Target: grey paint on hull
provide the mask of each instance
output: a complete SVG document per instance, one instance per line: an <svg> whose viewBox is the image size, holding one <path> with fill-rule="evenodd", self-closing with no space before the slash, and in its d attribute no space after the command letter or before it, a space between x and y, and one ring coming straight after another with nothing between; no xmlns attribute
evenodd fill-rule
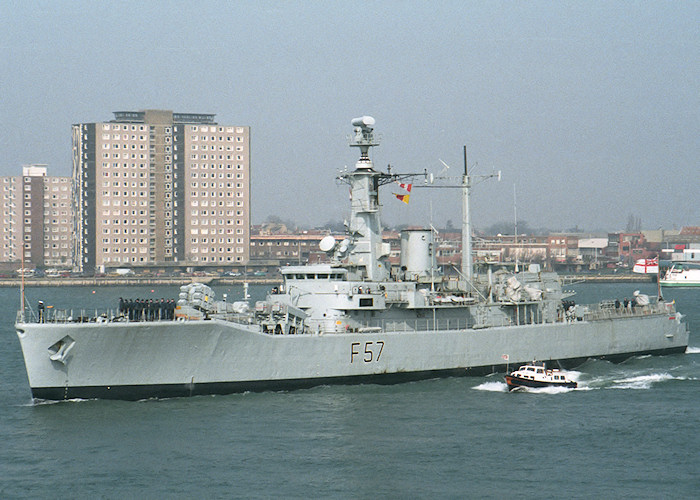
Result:
<svg viewBox="0 0 700 500"><path fill-rule="evenodd" d="M32 389L33 398L49 400L94 399L140 400L154 398L188 397L202 395L222 395L247 392L279 391L305 389L325 385L344 385L375 384L388 385L436 378L486 375L491 373L506 372L507 364L477 367L416 372L404 372L370 375L265 381L220 382L181 384L116 386L50 387ZM633 356L646 354L659 355L684 354L686 347L679 347L653 351L627 353L611 356L601 356L600 358L616 362L620 362ZM561 360L549 360L559 366L571 368L582 364L588 358L577 358Z"/></svg>
<svg viewBox="0 0 700 500"><path fill-rule="evenodd" d="M111 324L17 324L18 333L25 358L30 385L35 398L60 399L99 397L129 399L301 388L333 383L390 383L444 376L479 374L505 368L505 355L511 365L536 360L556 360L570 366L589 358L623 359L634 354L659 354L684 352L689 341L686 325L664 315L595 321L451 331L350 333L319 335L263 335L257 328L220 321ZM62 339L71 339L71 350L62 361L52 360L50 348Z"/></svg>

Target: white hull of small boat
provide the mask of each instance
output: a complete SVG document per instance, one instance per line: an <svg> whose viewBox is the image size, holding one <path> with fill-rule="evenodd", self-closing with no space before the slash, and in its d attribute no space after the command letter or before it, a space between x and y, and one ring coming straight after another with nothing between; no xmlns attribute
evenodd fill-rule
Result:
<svg viewBox="0 0 700 500"><path fill-rule="evenodd" d="M577 382L568 379L564 372L557 369L546 369L543 364L530 364L524 366L513 372L505 376L506 383L508 387L509 391L521 387L535 388L552 387L577 388Z"/></svg>

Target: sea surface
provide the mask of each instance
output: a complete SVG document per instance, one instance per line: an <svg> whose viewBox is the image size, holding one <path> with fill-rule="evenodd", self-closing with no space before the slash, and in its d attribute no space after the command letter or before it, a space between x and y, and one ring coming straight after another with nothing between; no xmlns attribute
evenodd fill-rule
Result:
<svg viewBox="0 0 700 500"><path fill-rule="evenodd" d="M598 498L697 498L700 494L700 289L664 291L667 299L673 299L692 329L688 353L662 357L641 356L619 364L590 360L574 371L580 387L575 390L550 389L508 393L502 375L440 379L396 385L324 386L306 390L126 402L97 400L39 403L31 400L19 342L12 327L20 300L18 290L0 290L0 498ZM56 307L82 309L116 307L118 298L176 298L176 287L27 288L29 304L42 300ZM635 288L655 296L655 284L581 284L573 286L579 303L631 296ZM214 287L218 297L227 292L230 301L241 298L243 287ZM265 295L264 287L250 289L254 300Z"/></svg>

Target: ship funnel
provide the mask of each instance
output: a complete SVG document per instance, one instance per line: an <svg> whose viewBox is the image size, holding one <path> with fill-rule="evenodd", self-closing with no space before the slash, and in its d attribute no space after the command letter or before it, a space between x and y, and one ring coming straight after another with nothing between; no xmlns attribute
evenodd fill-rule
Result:
<svg viewBox="0 0 700 500"><path fill-rule="evenodd" d="M401 232L401 249L400 264L406 280L428 281L435 272L433 233L432 229L406 229Z"/></svg>

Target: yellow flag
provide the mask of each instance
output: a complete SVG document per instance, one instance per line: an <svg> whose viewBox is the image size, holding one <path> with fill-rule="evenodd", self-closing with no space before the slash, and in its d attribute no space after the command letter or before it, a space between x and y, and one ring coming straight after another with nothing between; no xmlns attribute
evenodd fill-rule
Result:
<svg viewBox="0 0 700 500"><path fill-rule="evenodd" d="M409 204L409 200L410 196L409 194L401 194L393 193L396 198L401 201L407 204Z"/></svg>

